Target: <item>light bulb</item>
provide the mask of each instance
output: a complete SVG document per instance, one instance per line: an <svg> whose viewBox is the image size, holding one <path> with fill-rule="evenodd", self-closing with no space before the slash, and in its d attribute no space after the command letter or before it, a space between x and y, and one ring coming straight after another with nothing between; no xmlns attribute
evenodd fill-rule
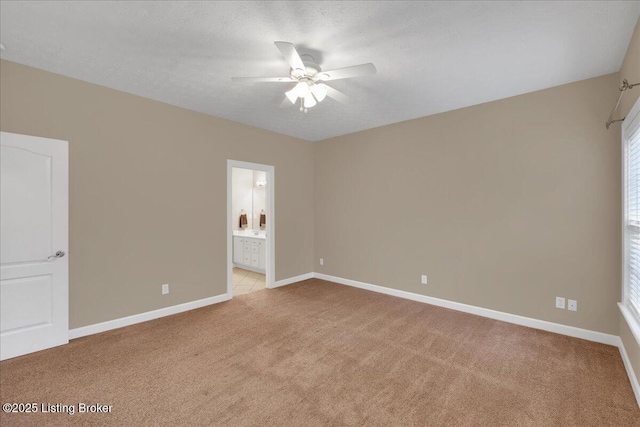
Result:
<svg viewBox="0 0 640 427"><path fill-rule="evenodd" d="M318 102L320 102L326 97L327 93L327 86L323 84L314 84L310 89L313 95L314 95Z"/></svg>
<svg viewBox="0 0 640 427"><path fill-rule="evenodd" d="M303 98L305 98L309 92L309 86L306 82L302 81L297 84L294 89L296 92L298 97Z"/></svg>
<svg viewBox="0 0 640 427"><path fill-rule="evenodd" d="M311 93L308 93L304 98L304 107L307 108L311 108L316 105L317 102Z"/></svg>

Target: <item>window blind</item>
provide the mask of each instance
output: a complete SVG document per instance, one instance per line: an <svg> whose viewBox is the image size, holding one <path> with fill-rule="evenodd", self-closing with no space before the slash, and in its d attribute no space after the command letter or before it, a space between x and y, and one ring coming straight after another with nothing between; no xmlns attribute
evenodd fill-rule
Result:
<svg viewBox="0 0 640 427"><path fill-rule="evenodd" d="M625 188L626 222L625 226L626 238L625 258L626 270L626 287L627 303L637 317L640 318L640 129L636 129L627 139L626 154L626 177Z"/></svg>

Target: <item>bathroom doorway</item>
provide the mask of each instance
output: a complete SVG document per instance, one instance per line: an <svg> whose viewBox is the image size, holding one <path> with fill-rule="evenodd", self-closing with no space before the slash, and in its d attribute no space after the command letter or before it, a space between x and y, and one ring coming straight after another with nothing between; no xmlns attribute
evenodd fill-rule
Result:
<svg viewBox="0 0 640 427"><path fill-rule="evenodd" d="M274 179L275 171L273 166L232 160L227 160L227 293L229 298L267 288L274 288L275 276L275 243L274 210L275 202Z"/></svg>

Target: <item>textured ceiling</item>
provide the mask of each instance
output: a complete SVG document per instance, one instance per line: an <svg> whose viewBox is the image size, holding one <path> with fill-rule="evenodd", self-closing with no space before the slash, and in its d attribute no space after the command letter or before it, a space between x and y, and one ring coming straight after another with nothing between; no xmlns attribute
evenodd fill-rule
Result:
<svg viewBox="0 0 640 427"><path fill-rule="evenodd" d="M640 12L640 2L188 2L0 2L0 41L7 46L2 58L161 101L304 139L314 141L533 91L618 71ZM352 98L345 106L329 98L303 115L294 107L278 108L291 85L275 83L247 84L231 83L231 76L286 76L289 69L272 42L279 40L293 42L301 53L311 53L325 70L369 62L376 64L378 75L331 82L334 87Z"/></svg>

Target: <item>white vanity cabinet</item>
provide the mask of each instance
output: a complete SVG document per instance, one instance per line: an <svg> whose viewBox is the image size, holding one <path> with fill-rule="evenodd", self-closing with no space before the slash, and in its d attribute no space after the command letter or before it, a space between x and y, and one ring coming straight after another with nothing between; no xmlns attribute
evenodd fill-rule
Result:
<svg viewBox="0 0 640 427"><path fill-rule="evenodd" d="M242 268L246 268L264 273L266 266L266 239L262 238L254 238L243 236L234 236L233 241L233 261L235 265Z"/></svg>

